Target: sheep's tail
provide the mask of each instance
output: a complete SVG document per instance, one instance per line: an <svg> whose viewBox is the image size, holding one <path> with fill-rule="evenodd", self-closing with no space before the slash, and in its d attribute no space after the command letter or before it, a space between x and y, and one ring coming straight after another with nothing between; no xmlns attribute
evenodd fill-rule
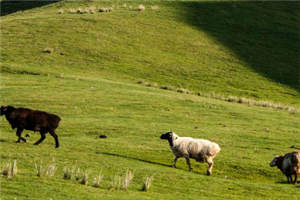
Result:
<svg viewBox="0 0 300 200"><path fill-rule="evenodd" d="M221 150L220 146L218 144L214 143L213 143L210 148L209 152L210 156L216 156Z"/></svg>

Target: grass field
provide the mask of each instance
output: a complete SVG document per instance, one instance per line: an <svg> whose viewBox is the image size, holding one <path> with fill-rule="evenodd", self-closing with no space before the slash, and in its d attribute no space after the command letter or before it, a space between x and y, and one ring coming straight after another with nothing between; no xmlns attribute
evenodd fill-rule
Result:
<svg viewBox="0 0 300 200"><path fill-rule="evenodd" d="M137 7L141 2L137 1L126 2L126 8L121 2L115 1L67 2L63 1L36 7L30 5L23 11L13 12L1 17L1 103L48 111L59 115L63 119L57 131L62 146L55 150L53 138L49 135L40 146L31 145L39 138L39 134L27 131L31 136L26 143L15 144L16 137L5 118L1 117L0 131L1 166L15 159L18 163L18 175L9 179L1 176L1 199L170 199L298 199L300 195L300 186L289 185L279 170L268 166L275 155L291 151L291 145L300 146L300 113L233 103L144 86L135 83L140 80L207 93L214 92L221 95L230 95L285 104L299 108L300 104L299 98L297 46L299 42L298 13L299 3L291 2L259 3L255 2L153 1L142 2L147 8L141 13L128 7ZM191 161L195 172L188 172L184 159L178 160L178 169L171 168L173 157L167 142L159 139L160 134L172 130L181 136L188 136L208 139L220 144L222 151L216 158L212 176L206 176L206 165ZM89 186L82 185L74 180L63 180L63 168L76 166L89 172ZM134 177L128 191L109 190L114 176L125 174L126 170L134 170ZM112 6L116 7L111 13L77 14L67 13L70 8L101 6ZM45 164L55 163L58 169L53 177L36 177L35 164L41 161ZM149 192L141 191L143 181L146 176L154 176ZM92 187L93 178L102 170L103 178L99 188ZM43 53L44 48L53 48L53 53ZM108 135L106 139L99 139L100 134ZM57 14L59 9L64 9L64 14ZM159 9L149 9L155 4ZM246 20L255 13L255 18ZM242 39L235 44L235 38ZM241 31L235 30L243 26Z"/></svg>

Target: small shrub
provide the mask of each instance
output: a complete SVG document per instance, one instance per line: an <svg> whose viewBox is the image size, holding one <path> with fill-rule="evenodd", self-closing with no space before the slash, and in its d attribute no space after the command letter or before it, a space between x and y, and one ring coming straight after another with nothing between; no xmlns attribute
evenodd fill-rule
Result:
<svg viewBox="0 0 300 200"><path fill-rule="evenodd" d="M127 190L132 179L133 179L134 175L134 173L132 171L128 170L127 170L125 174L125 176L123 182L123 190Z"/></svg>
<svg viewBox="0 0 300 200"><path fill-rule="evenodd" d="M140 11L144 11L145 10L145 6L141 4L141 5L138 6L137 10Z"/></svg>
<svg viewBox="0 0 300 200"><path fill-rule="evenodd" d="M150 189L153 178L154 177L146 177L143 183L142 190L142 191L146 191L145 192L149 190Z"/></svg>

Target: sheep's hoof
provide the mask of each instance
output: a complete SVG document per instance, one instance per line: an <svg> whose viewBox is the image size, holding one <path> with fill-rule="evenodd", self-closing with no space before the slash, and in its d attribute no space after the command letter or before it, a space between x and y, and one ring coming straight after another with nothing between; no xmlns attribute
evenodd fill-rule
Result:
<svg viewBox="0 0 300 200"><path fill-rule="evenodd" d="M18 140L14 143L20 143L20 141Z"/></svg>
<svg viewBox="0 0 300 200"><path fill-rule="evenodd" d="M172 168L177 168L176 165L172 165Z"/></svg>
<svg viewBox="0 0 300 200"><path fill-rule="evenodd" d="M193 169L191 168L188 170L191 172L193 172Z"/></svg>
<svg viewBox="0 0 300 200"><path fill-rule="evenodd" d="M211 174L211 172L209 171L207 171L207 175L210 176Z"/></svg>

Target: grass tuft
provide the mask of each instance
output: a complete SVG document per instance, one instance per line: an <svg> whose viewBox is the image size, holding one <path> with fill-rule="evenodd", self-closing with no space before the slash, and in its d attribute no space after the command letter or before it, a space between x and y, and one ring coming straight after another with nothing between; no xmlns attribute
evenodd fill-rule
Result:
<svg viewBox="0 0 300 200"><path fill-rule="evenodd" d="M150 188L153 180L153 179L152 175L151 177L147 176L144 180L142 187L142 191L146 191L145 192L149 191Z"/></svg>
<svg viewBox="0 0 300 200"><path fill-rule="evenodd" d="M145 10L145 6L141 4L141 5L138 6L137 10L140 11L144 11Z"/></svg>
<svg viewBox="0 0 300 200"><path fill-rule="evenodd" d="M123 180L123 187L122 189L126 191L128 189L129 185L132 180L134 176L134 175L133 171L129 170L127 170L125 174L125 176Z"/></svg>
<svg viewBox="0 0 300 200"><path fill-rule="evenodd" d="M102 172L100 171L98 175L94 178L93 187L97 187L96 188L100 187L100 184L103 178Z"/></svg>

